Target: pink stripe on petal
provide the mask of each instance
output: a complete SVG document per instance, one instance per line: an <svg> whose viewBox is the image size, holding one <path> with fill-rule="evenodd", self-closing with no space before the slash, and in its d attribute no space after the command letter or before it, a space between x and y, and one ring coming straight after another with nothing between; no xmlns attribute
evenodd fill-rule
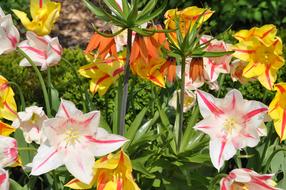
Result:
<svg viewBox="0 0 286 190"><path fill-rule="evenodd" d="M223 178L222 185L220 190L227 190L227 184L226 186L227 180L226 178Z"/></svg>
<svg viewBox="0 0 286 190"><path fill-rule="evenodd" d="M211 112L217 116L222 115L220 114L224 114L225 113L212 102L209 101L204 95L204 94L199 91L197 91L199 96L201 97L203 101Z"/></svg>
<svg viewBox="0 0 286 190"><path fill-rule="evenodd" d="M88 125L91 121L91 120L95 119L94 118L97 114L98 113L94 113L93 115L84 121L79 123L82 123L80 124Z"/></svg>
<svg viewBox="0 0 286 190"><path fill-rule="evenodd" d="M215 69L215 65L212 64L211 66L210 79L213 80L213 77Z"/></svg>
<svg viewBox="0 0 286 190"><path fill-rule="evenodd" d="M13 48L16 48L16 46L18 42L17 38L14 36L9 35L7 36Z"/></svg>
<svg viewBox="0 0 286 190"><path fill-rule="evenodd" d="M7 83L5 83L0 86L0 91L4 90L10 85Z"/></svg>
<svg viewBox="0 0 286 190"><path fill-rule="evenodd" d="M102 144L109 144L121 142L122 142L126 140L99 140L91 136L85 136L90 142Z"/></svg>
<svg viewBox="0 0 286 190"><path fill-rule="evenodd" d="M39 0L39 7L42 8L43 6L43 0Z"/></svg>
<svg viewBox="0 0 286 190"><path fill-rule="evenodd" d="M35 53L41 57L44 57L46 60L47 56L45 52L30 46L23 46L19 48L27 49Z"/></svg>
<svg viewBox="0 0 286 190"><path fill-rule="evenodd" d="M226 142L224 139L223 142L222 142L220 151L218 161L218 165L220 165L222 160L221 161L223 153L226 143Z"/></svg>
<svg viewBox="0 0 286 190"><path fill-rule="evenodd" d="M4 183L7 178L6 174L4 173L5 174L1 174L0 177L0 186Z"/></svg>
<svg viewBox="0 0 286 190"><path fill-rule="evenodd" d="M38 170L40 168L49 161L49 159L53 157L57 152L57 150L55 150L55 151L51 153L48 157L35 168L34 171Z"/></svg>
<svg viewBox="0 0 286 190"><path fill-rule="evenodd" d="M269 186L271 185L265 184L265 182L260 180L255 177L252 177L252 178L251 182L256 184L269 190L276 190L276 188Z"/></svg>
<svg viewBox="0 0 286 190"><path fill-rule="evenodd" d="M234 109L236 104L236 99L235 94L233 94L232 99L232 109Z"/></svg>
<svg viewBox="0 0 286 190"><path fill-rule="evenodd" d="M64 104L65 103L61 103L61 106L64 112L68 119L69 118L70 118L69 112L67 110Z"/></svg>
<svg viewBox="0 0 286 190"><path fill-rule="evenodd" d="M263 113L261 112L265 112L269 109L265 108L259 108L254 110L253 110L247 113L243 116L244 122L247 122L248 121L258 114Z"/></svg>

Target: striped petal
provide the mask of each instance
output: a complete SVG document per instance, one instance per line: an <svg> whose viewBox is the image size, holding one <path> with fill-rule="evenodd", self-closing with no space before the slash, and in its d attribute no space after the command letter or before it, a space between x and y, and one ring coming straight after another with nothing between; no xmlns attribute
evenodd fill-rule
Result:
<svg viewBox="0 0 286 190"><path fill-rule="evenodd" d="M102 156L114 151L120 148L123 144L127 142L127 139L121 136L108 133L105 129L101 128L98 127L96 133L95 137L90 136L86 136L87 141L90 143L91 143L91 147L92 151L95 156Z"/></svg>

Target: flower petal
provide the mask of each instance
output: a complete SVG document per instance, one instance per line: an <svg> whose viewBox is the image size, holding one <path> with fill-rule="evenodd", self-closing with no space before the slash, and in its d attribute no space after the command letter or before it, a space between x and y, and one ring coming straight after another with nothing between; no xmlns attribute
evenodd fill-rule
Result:
<svg viewBox="0 0 286 190"><path fill-rule="evenodd" d="M63 157L60 153L56 148L47 146L46 144L42 144L38 149L38 151L36 155L33 160L32 164L32 168L31 175L35 175L36 176L46 173L59 167L63 165Z"/></svg>
<svg viewBox="0 0 286 190"><path fill-rule="evenodd" d="M67 169L74 177L78 179L82 182L86 184L88 184L92 181L93 177L93 173L94 157L88 150L80 148L81 147L75 147L74 149L70 149L64 160L64 163Z"/></svg>
<svg viewBox="0 0 286 190"><path fill-rule="evenodd" d="M61 100L61 101L58 112L57 111L56 117L71 118L75 116L81 116L83 113L79 110L78 110L73 102L62 99Z"/></svg>
<svg viewBox="0 0 286 190"><path fill-rule="evenodd" d="M127 140L126 138L118 135L108 133L105 129L98 127L96 132L95 137L90 136L86 136L86 138L91 145L91 147L92 151L95 156L102 156L112 152L120 148Z"/></svg>

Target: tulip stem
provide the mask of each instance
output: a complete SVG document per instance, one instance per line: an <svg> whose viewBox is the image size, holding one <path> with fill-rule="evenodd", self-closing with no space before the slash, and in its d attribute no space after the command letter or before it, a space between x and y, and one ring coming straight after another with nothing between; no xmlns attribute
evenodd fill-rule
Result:
<svg viewBox="0 0 286 190"><path fill-rule="evenodd" d="M74 74L76 78L78 84L81 91L81 95L83 100L83 104L82 102L84 112L91 111L90 104L90 98L87 90L86 90L82 87L82 85L83 87L82 82L79 76L77 71L75 69L72 63L66 59L62 57L62 60L65 62L71 67L72 71Z"/></svg>
<svg viewBox="0 0 286 190"><path fill-rule="evenodd" d="M26 106L25 103L25 101L22 89L21 88L17 83L13 82L9 82L9 84L15 86L17 89L18 90L21 104L20 111L24 111Z"/></svg>
<svg viewBox="0 0 286 190"><path fill-rule="evenodd" d="M127 48L126 59L126 63L124 67L124 73L123 86L123 90L121 98L121 102L118 102L119 105L120 103L120 109L119 126L119 133L120 135L124 135L125 129L125 118L127 107L128 89L128 83L130 75L130 68L129 63L130 65L130 60L132 41L132 30L128 29L127 38Z"/></svg>
<svg viewBox="0 0 286 190"><path fill-rule="evenodd" d="M19 48L17 49L19 53L25 57L31 65L34 70L35 71L37 76L38 76L39 82L40 82L43 93L45 104L47 115L49 117L53 116L51 114L51 109L49 100L49 96L48 95L46 86L43 78L39 70L35 64L27 54Z"/></svg>
<svg viewBox="0 0 286 190"><path fill-rule="evenodd" d="M36 148L28 147L18 147L18 151L33 151L37 152L37 149Z"/></svg>
<svg viewBox="0 0 286 190"><path fill-rule="evenodd" d="M183 132L183 117L184 111L183 113L184 103L185 86L185 56L182 56L181 59L181 84L180 99L180 103L179 120L179 130L177 134L178 134L177 141L178 139L177 146L177 150L180 150L180 146Z"/></svg>

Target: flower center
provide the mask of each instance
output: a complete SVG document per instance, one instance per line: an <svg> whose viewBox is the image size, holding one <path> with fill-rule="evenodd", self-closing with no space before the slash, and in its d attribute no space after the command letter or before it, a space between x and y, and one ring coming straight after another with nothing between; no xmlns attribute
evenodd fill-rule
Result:
<svg viewBox="0 0 286 190"><path fill-rule="evenodd" d="M245 184L244 183L234 182L231 186L231 188L229 189L234 190L249 190L248 186Z"/></svg>
<svg viewBox="0 0 286 190"><path fill-rule="evenodd" d="M232 133L233 129L235 129L237 125L237 123L235 119L233 118L227 118L224 123L224 128L227 132L228 133Z"/></svg>
<svg viewBox="0 0 286 190"><path fill-rule="evenodd" d="M78 140L80 136L80 132L76 129L72 127L70 129L69 126L67 130L66 128L65 135L65 140L67 145L74 145Z"/></svg>

